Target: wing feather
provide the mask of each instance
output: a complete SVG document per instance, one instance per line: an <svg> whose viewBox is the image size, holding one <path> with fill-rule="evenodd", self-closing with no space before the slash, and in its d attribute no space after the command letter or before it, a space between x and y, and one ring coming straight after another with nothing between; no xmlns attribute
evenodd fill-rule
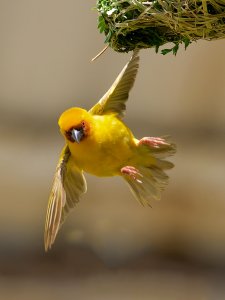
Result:
<svg viewBox="0 0 225 300"><path fill-rule="evenodd" d="M53 186L50 195L47 210L45 228L45 235L44 239L45 243L45 250L50 249L55 240L57 234L66 217L70 211L76 204L79 201L80 195L86 192L86 182L84 177L82 171L77 168L71 161L71 153L67 145L63 150L61 154L59 162L57 166L56 171L53 182Z"/></svg>
<svg viewBox="0 0 225 300"><path fill-rule="evenodd" d="M137 73L139 65L139 61L138 50L135 50L129 62L125 66L116 79L111 87L99 101L96 105L91 108L89 112L94 115L100 115L110 113L116 113L119 117L123 117L126 107L126 101L128 100L129 92L133 86Z"/></svg>

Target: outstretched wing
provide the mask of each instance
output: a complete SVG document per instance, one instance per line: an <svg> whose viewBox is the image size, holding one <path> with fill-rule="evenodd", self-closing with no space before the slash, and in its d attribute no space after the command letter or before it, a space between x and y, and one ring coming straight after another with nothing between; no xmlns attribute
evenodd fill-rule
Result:
<svg viewBox="0 0 225 300"><path fill-rule="evenodd" d="M79 201L80 195L86 192L86 182L84 177L82 171L77 168L71 161L71 155L68 146L65 146L60 156L59 162L57 166L53 182L53 186L50 195L47 210L46 218L44 239L46 252L50 248L54 242L59 229L68 214L78 201Z"/></svg>
<svg viewBox="0 0 225 300"><path fill-rule="evenodd" d="M126 101L128 100L129 92L133 86L137 73L139 65L139 61L138 50L135 50L129 62L128 62L120 73L111 87L99 101L96 105L91 108L89 112L94 115L100 115L110 113L116 113L120 117L122 117L126 108Z"/></svg>

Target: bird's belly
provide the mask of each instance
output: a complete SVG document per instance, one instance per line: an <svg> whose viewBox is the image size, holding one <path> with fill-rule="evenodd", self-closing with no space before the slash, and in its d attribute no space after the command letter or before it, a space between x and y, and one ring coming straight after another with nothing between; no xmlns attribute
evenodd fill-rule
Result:
<svg viewBox="0 0 225 300"><path fill-rule="evenodd" d="M104 177L120 175L119 174L121 168L121 164L120 163L112 164L112 162L111 160L101 159L100 161L100 158L98 162L97 162L94 160L90 160L88 164L84 163L83 162L83 167L82 169L86 172L96 176Z"/></svg>
<svg viewBox="0 0 225 300"><path fill-rule="evenodd" d="M77 150L73 152L73 157L76 163L80 168L86 172L94 175L103 177L108 176L112 176L119 175L120 171L123 166L127 165L132 158L133 154L131 147L127 144L120 141L120 143L111 143L113 144L107 143L106 145L102 144L93 144L86 147L77 147Z"/></svg>

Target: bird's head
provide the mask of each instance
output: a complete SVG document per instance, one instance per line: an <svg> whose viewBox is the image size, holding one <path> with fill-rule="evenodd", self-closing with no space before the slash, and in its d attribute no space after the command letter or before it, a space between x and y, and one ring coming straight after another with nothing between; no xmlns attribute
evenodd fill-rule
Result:
<svg viewBox="0 0 225 300"><path fill-rule="evenodd" d="M73 143L75 143L73 142L79 143L83 140L89 135L91 123L91 117L89 113L85 110L80 108L71 108L63 112L58 121L61 133L65 136L66 139Z"/></svg>

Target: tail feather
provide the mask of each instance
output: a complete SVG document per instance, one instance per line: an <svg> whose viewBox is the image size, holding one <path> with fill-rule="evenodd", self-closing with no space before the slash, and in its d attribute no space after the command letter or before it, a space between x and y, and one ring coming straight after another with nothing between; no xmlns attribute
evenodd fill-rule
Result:
<svg viewBox="0 0 225 300"><path fill-rule="evenodd" d="M165 170L168 170L174 167L174 164L172 162L160 159L156 159L156 161L155 165L159 167L158 168Z"/></svg>
<svg viewBox="0 0 225 300"><path fill-rule="evenodd" d="M150 203L151 199L159 200L161 196L161 192L163 191L165 187L168 183L168 178L169 178L163 171L163 170L154 166L152 167L143 167L143 166L138 168L138 170L140 174L141 175L135 178L128 176L124 176L124 178L129 185L134 195L141 204L145 206L151 206Z"/></svg>
<svg viewBox="0 0 225 300"><path fill-rule="evenodd" d="M169 178L165 171L166 170L171 169L174 165L170 162L164 159L169 156L173 155L176 151L175 144L169 143L167 138L163 138L166 142L165 144L161 144L156 147L150 145L142 144L138 145L141 156L145 158L142 162L135 166L136 171L136 176L130 176L126 174L122 174L124 178L129 185L134 195L141 204L151 206L149 202L153 199L158 200L161 198L161 193L165 188L168 183Z"/></svg>

